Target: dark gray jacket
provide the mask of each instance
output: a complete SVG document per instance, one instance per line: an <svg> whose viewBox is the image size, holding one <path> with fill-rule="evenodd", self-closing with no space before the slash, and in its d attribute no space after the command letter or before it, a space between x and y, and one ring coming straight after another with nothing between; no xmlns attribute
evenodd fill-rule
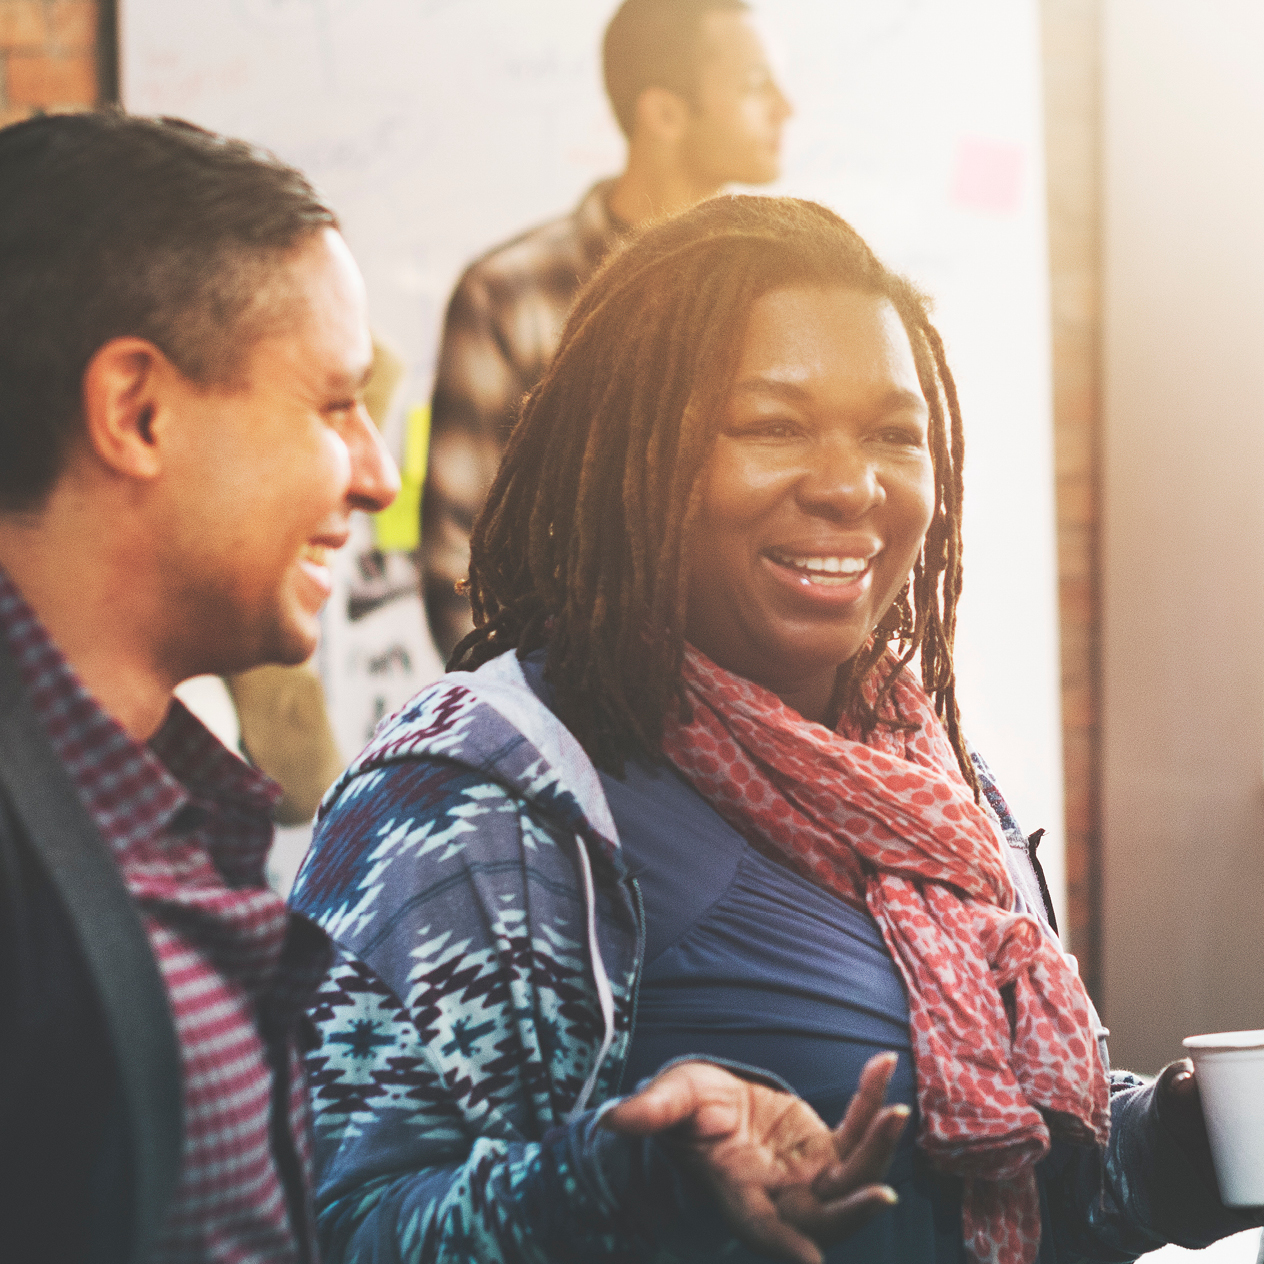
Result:
<svg viewBox="0 0 1264 1264"><path fill-rule="evenodd" d="M158 1234L180 1170L182 1112L179 1050L164 985L142 923L111 852L90 818L33 711L17 668L0 640L0 1014L4 1015L0 1060L0 1250L11 1263L141 1264Z"/></svg>

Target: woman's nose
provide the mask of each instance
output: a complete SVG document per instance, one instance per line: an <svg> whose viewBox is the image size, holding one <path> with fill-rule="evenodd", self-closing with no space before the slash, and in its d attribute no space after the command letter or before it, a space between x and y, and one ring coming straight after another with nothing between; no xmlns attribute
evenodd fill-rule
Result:
<svg viewBox="0 0 1264 1264"><path fill-rule="evenodd" d="M862 445L848 438L837 438L817 445L810 466L798 486L798 499L805 510L839 521L853 521L885 501L886 495L876 463Z"/></svg>
<svg viewBox="0 0 1264 1264"><path fill-rule="evenodd" d="M401 484L399 472L375 425L363 405L358 405L346 441L351 463L351 475L348 497L353 507L368 512L377 512L389 506L399 492Z"/></svg>

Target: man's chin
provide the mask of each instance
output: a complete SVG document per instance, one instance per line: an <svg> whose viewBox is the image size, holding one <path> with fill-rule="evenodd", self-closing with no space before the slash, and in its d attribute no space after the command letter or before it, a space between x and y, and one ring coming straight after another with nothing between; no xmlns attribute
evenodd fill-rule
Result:
<svg viewBox="0 0 1264 1264"><path fill-rule="evenodd" d="M319 624L315 616L307 616L273 628L268 636L261 641L255 660L246 668L267 665L296 666L309 660L315 652L319 638Z"/></svg>
<svg viewBox="0 0 1264 1264"><path fill-rule="evenodd" d="M315 634L301 638L297 637L291 638L278 648L275 655L265 661L284 666L296 666L308 661L316 651L319 637Z"/></svg>

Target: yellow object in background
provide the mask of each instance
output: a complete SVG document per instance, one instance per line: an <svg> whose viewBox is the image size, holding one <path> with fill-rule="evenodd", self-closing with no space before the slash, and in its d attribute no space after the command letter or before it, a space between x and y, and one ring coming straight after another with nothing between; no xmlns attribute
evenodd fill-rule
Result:
<svg viewBox="0 0 1264 1264"><path fill-rule="evenodd" d="M420 513L422 488L426 473L430 426L430 404L413 405L407 414L403 458L401 466L401 489L395 501L386 509L373 516L375 542L379 550L411 552L418 547L420 540Z"/></svg>

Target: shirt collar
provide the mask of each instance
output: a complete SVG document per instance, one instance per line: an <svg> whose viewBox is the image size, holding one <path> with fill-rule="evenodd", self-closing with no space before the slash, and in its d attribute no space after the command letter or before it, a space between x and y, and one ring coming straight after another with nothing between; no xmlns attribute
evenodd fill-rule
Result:
<svg viewBox="0 0 1264 1264"><path fill-rule="evenodd" d="M631 227L614 215L610 209L609 200L615 184L615 179L605 179L592 186L581 200L576 210L576 221L585 252L595 260L600 260L619 242L632 233Z"/></svg>
<svg viewBox="0 0 1264 1264"><path fill-rule="evenodd" d="M174 700L164 723L147 746L136 741L96 702L4 569L0 566L0 632L26 684L32 708L49 735L53 749L69 773L90 816L116 853L153 840L170 828L185 808L229 813L255 838L265 851L271 836L270 813L281 792L274 782L233 755L178 700Z"/></svg>

